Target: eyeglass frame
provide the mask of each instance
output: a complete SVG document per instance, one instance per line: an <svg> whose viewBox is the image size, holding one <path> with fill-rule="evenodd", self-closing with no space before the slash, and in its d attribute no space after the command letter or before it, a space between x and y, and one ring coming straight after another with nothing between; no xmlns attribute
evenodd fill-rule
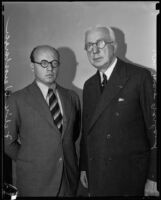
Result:
<svg viewBox="0 0 161 200"><path fill-rule="evenodd" d="M59 61L54 59L55 60L50 61L50 62L46 60L42 60L41 61L41 62L32 61L34 62L32 63L35 63L41 65L42 68L47 68L49 65L50 64L53 69L59 68L58 67L60 63ZM58 63L57 66L53 66L52 63L54 61L56 61ZM47 66L46 67L42 65L42 62L45 61L47 64Z"/></svg>
<svg viewBox="0 0 161 200"><path fill-rule="evenodd" d="M114 42L115 41L112 41L108 42L102 39L98 40L94 43L90 43L85 44L85 47L84 48L87 52L92 52L93 50L93 46L94 46L95 44L98 49L102 49L108 44L110 44ZM104 42L104 46L100 48L99 46L98 48L98 44L101 40L102 41ZM92 47L92 49L90 50L91 51L87 50L87 45L90 44Z"/></svg>

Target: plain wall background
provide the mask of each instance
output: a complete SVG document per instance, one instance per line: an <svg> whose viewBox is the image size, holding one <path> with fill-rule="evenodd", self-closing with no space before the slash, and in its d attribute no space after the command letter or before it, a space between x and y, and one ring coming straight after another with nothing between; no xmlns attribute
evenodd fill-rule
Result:
<svg viewBox="0 0 161 200"><path fill-rule="evenodd" d="M4 7L4 25L8 19L9 20L8 29L10 36L8 48L12 59L9 64L10 66L8 75L9 83L13 86L12 90L14 91L23 88L33 80L33 76L30 67L30 61L29 56L32 49L36 46L42 44L48 44L60 49L59 50L62 57L60 75L58 80L63 86L71 88L79 92L80 94L79 88L81 90L86 79L90 77L96 70L89 64L84 47L84 33L87 28L99 24L106 25L114 27L117 37L119 45L118 56L125 60L128 60L135 63L156 70L156 65L154 61L156 52L156 20L157 12L155 9L156 2L117 2L45 2L25 2L3 3Z"/></svg>
<svg viewBox="0 0 161 200"><path fill-rule="evenodd" d="M33 75L30 68L30 60L29 58L31 50L36 46L42 44L48 44L57 48L58 48L61 56L61 66L59 74L58 81L61 85L74 90L79 94L81 100L83 86L86 79L95 73L96 69L92 67L88 61L84 47L84 33L87 28L100 24L103 25L112 26L116 34L116 36L119 46L117 54L122 59L151 69L155 71L156 69L156 17L158 12L155 9L156 2L129 2L103 2L97 1L95 2L37 2L33 3L31 2L3 3L4 7L4 27L8 19L8 31L10 36L8 50L12 59L9 63L9 68L8 77L9 85L13 86L12 91L18 90L24 87L33 81Z"/></svg>

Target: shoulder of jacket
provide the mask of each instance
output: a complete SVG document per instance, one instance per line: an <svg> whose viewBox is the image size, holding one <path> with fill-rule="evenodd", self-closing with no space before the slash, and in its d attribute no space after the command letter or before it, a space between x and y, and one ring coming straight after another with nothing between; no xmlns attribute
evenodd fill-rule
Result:
<svg viewBox="0 0 161 200"><path fill-rule="evenodd" d="M79 100L79 98L78 94L74 91L70 89L67 90L68 93L71 97L73 99Z"/></svg>
<svg viewBox="0 0 161 200"><path fill-rule="evenodd" d="M85 81L84 86L85 87L93 83L95 83L95 81L97 77L97 73L96 73L90 77Z"/></svg>
<svg viewBox="0 0 161 200"><path fill-rule="evenodd" d="M79 98L78 95L74 90L65 88L59 85L60 90L62 90L66 95L75 99Z"/></svg>
<svg viewBox="0 0 161 200"><path fill-rule="evenodd" d="M30 85L29 85L25 87L16 91L12 92L11 93L9 97L16 98L21 98L19 97L23 96L23 93L24 95Z"/></svg>
<svg viewBox="0 0 161 200"><path fill-rule="evenodd" d="M134 75L140 76L138 75L142 76L151 75L151 73L150 69L146 68L142 66L139 66L135 64L131 63L126 63L126 65L125 65L127 70L129 74Z"/></svg>

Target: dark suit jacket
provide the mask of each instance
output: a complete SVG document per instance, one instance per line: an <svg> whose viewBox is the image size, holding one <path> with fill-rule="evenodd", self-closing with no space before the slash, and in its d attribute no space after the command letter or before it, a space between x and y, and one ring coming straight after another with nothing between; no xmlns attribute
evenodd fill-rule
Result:
<svg viewBox="0 0 161 200"><path fill-rule="evenodd" d="M104 91L101 95L100 91L99 74L97 73L85 82L83 93L83 133L81 143L81 147L80 164L81 170L86 170L88 174L89 190L91 196L139 195L143 194L146 179L156 180L156 120L154 91L155 89L155 83L149 71L145 69L126 63L118 59L117 63Z"/></svg>
<svg viewBox="0 0 161 200"><path fill-rule="evenodd" d="M80 104L78 96L72 91L61 87L57 85L58 90L62 104L64 114L63 115L63 131L62 136L54 124L47 104L40 90L34 81L32 84L25 88L12 94L7 102L7 118L5 126L5 151L12 159L16 161L16 165L17 185L20 196L56 196L59 189L64 163L64 171L68 181L68 191L70 195L74 195L76 191L79 178L78 165L75 146L75 142L79 135L80 129ZM20 145L18 141L20 141Z"/></svg>

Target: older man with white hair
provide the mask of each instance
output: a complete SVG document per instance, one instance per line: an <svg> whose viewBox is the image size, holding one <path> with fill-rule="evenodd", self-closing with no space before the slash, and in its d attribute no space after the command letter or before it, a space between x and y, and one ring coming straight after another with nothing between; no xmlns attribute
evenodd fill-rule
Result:
<svg viewBox="0 0 161 200"><path fill-rule="evenodd" d="M157 186L156 182L157 178L157 167L156 163L157 155L156 131L155 116L155 94L154 81L151 74L148 70L123 61L116 56L117 44L113 30L109 27L102 26L86 31L85 36L85 48L89 61L98 71L85 82L83 90L83 122L80 157L81 181L84 187L88 188L90 196L158 196Z"/></svg>

